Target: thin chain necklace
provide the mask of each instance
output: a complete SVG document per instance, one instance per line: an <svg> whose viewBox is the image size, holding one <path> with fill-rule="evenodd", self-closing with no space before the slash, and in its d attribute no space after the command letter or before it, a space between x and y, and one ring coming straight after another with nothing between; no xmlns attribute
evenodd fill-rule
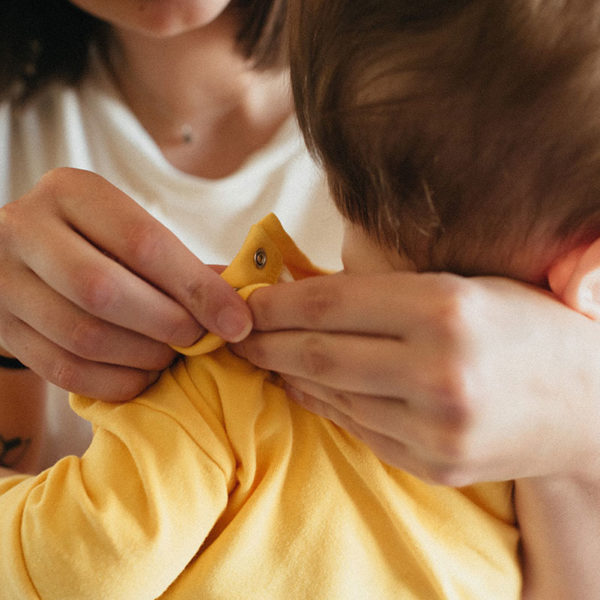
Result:
<svg viewBox="0 0 600 600"><path fill-rule="evenodd" d="M182 144L191 146L195 140L194 130L191 124L187 122L180 125L176 124L172 116L172 112L166 104L162 101L143 84L141 80L135 78L130 76L130 78L142 93L145 100L145 106L151 108L151 112L159 117L159 123L168 123L167 127L160 127L170 131L169 135L164 139L156 133L149 132L159 145L177 145ZM126 104L131 107L123 83L123 79L119 75L119 70L116 66L119 57L110 58L109 54L112 54L107 50L104 54L105 63L121 96ZM150 118L149 122L155 122L155 119Z"/></svg>

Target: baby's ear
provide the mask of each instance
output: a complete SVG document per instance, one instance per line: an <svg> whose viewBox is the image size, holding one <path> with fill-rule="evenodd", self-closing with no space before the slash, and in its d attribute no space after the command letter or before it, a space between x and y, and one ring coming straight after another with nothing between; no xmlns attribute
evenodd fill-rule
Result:
<svg viewBox="0 0 600 600"><path fill-rule="evenodd" d="M548 272L548 281L551 289L563 302L579 312L595 320L600 320L600 238L592 243L580 246L557 259Z"/></svg>

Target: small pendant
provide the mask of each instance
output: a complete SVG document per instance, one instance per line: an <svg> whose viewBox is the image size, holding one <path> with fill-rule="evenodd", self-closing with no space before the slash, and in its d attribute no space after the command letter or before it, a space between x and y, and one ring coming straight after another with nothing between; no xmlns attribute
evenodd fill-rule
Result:
<svg viewBox="0 0 600 600"><path fill-rule="evenodd" d="M192 127L188 124L184 124L181 129L181 134L182 142L186 144L191 144L193 140L193 132Z"/></svg>

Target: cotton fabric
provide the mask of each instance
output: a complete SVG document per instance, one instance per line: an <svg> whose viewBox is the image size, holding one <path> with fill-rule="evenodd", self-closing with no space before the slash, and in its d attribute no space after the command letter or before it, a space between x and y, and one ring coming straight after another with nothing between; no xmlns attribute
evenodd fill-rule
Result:
<svg viewBox="0 0 600 600"><path fill-rule="evenodd" d="M33 188L41 176L52 168L66 166L90 170L102 176L129 195L176 234L202 261L208 264L230 264L249 226L271 211L276 212L286 228L301 247L326 269L340 269L342 222L330 200L323 176L308 154L294 119L289 118L266 146L254 154L232 175L216 180L202 179L179 171L166 161L157 145L124 103L101 59L94 53L90 71L80 86L52 85L21 110L6 102L0 105L0 205L18 198ZM87 447L91 433L87 424L68 410L66 392L50 385L46 445L43 449L46 467L67 453L80 453Z"/></svg>
<svg viewBox="0 0 600 600"><path fill-rule="evenodd" d="M515 522L511 482L485 483L459 489L429 485L380 461L367 446L327 420L303 410L288 399L277 377L233 355L218 338L210 334L163 374L159 382L132 402L117 405L74 396L71 406L95 427L94 441L82 458L68 457L37 477L17 476L0 481L0 534L5 543L0 559L1 598L80 600L103 598L118 600L170 599L287 600L314 598L339 599L498 600L519 598L521 581L517 556L518 532ZM223 277L245 297L259 286L276 282L284 265L297 279L317 272L271 215L252 229L243 247ZM254 258L260 248L268 257L264 268L257 268Z"/></svg>

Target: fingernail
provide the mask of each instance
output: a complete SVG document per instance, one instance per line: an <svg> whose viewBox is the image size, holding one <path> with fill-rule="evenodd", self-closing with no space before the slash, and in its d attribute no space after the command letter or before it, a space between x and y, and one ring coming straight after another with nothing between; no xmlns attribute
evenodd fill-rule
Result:
<svg viewBox="0 0 600 600"><path fill-rule="evenodd" d="M225 306L218 314L216 324L220 335L228 341L233 342L240 341L246 337L252 328L252 323L250 319L239 311L229 306Z"/></svg>

